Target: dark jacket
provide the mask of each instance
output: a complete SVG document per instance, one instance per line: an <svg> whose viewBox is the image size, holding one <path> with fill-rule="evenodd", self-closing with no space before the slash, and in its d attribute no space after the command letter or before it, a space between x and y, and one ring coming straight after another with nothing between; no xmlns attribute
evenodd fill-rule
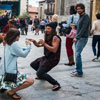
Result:
<svg viewBox="0 0 100 100"><path fill-rule="evenodd" d="M86 14L82 14L84 15L80 16L77 27L77 32L76 37L77 39L84 38L88 38L89 31L90 19L88 15Z"/></svg>

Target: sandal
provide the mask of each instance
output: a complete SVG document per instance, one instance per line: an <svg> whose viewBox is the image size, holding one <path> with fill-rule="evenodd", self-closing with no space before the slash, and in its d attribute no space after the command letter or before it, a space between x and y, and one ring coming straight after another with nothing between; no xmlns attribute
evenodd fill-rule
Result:
<svg viewBox="0 0 100 100"><path fill-rule="evenodd" d="M7 93L7 95L13 99L14 99L18 100L22 98L16 93L12 94Z"/></svg>
<svg viewBox="0 0 100 100"><path fill-rule="evenodd" d="M57 91L61 88L60 84L57 84L53 86L52 91Z"/></svg>

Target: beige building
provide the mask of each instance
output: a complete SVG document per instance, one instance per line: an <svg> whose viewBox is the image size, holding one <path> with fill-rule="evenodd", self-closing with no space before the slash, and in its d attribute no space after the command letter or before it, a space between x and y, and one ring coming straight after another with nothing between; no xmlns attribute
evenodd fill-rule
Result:
<svg viewBox="0 0 100 100"><path fill-rule="evenodd" d="M26 12L27 12L28 2L28 0L20 0L20 15L21 15Z"/></svg>
<svg viewBox="0 0 100 100"><path fill-rule="evenodd" d="M39 19L44 19L45 15L44 12L46 7L45 0L40 0L39 3L39 15L38 13Z"/></svg>
<svg viewBox="0 0 100 100"><path fill-rule="evenodd" d="M92 19L93 21L97 18L96 17L95 15L98 13L100 13L100 0L94 0L93 5L93 13L92 17L93 15Z"/></svg>

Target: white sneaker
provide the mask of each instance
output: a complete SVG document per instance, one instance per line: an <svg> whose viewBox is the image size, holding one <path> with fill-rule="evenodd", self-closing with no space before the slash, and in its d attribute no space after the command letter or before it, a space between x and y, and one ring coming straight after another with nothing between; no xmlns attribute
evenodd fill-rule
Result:
<svg viewBox="0 0 100 100"><path fill-rule="evenodd" d="M96 61L98 59L97 56L93 56L95 57L91 60L93 61Z"/></svg>

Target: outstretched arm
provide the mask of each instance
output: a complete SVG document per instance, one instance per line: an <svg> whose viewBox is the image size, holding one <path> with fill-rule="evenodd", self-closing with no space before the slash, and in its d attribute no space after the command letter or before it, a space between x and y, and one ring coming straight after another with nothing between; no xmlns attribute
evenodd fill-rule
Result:
<svg viewBox="0 0 100 100"><path fill-rule="evenodd" d="M39 42L38 42L33 39L27 39L30 41L36 46L39 47L44 46Z"/></svg>

